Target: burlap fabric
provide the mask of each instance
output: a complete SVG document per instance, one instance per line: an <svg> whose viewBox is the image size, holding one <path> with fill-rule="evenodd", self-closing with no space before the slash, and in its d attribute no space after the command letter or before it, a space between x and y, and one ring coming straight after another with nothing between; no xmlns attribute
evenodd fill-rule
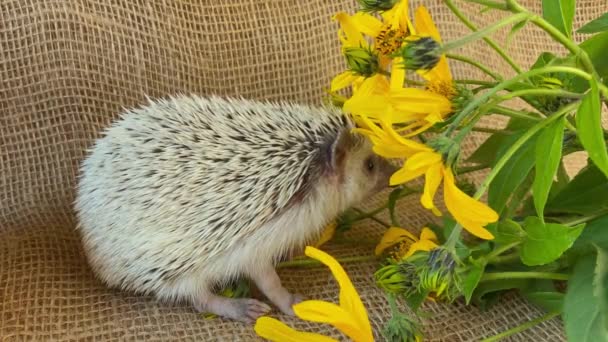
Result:
<svg viewBox="0 0 608 342"><path fill-rule="evenodd" d="M158 303L154 299L107 289L91 274L80 247L71 205L79 162L85 157L87 147L122 108L142 103L145 95L153 97L176 93L240 95L250 98L290 100L318 104L332 76L343 69L334 23L329 20L336 11L354 9L354 0L261 1L247 0L195 1L2 0L0 8L0 340L256 340L252 327L219 319L205 321L187 305ZM491 335L541 315L541 310L511 295L488 312L462 305L429 304L425 308L434 315L425 321L424 331L430 341L468 341ZM281 270L285 287L313 298L336 300L338 289L326 268ZM366 304L376 335L390 314L382 293L373 284L374 263L345 265ZM537 30L525 29L508 49L518 63L529 65L541 50L562 51ZM469 32L437 1L425 1L447 40ZM564 340L560 321L556 319L514 336L512 340L537 341ZM402 202L401 218L405 227L419 228L433 218L419 206L417 197ZM606 0L578 0L576 27L606 11ZM463 52L489 64L494 70L509 73L511 69L486 47L478 43L475 48ZM333 243L326 247L336 256L360 255L371 252L373 246L361 243L357 248ZM350 233L350 237L377 240L384 228L367 221ZM332 328L277 315L295 327L340 337ZM463 6L479 25L497 19L496 11L479 15L477 6ZM475 71L454 63L453 70L458 77L482 77ZM526 4L539 11L540 1L528 0ZM385 197L379 196L365 205L372 208ZM482 135L470 140L466 149L481 141Z"/></svg>

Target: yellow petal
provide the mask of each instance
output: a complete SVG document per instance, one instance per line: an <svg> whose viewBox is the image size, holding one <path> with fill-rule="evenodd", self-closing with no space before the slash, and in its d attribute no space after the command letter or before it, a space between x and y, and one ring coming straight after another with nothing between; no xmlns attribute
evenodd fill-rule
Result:
<svg viewBox="0 0 608 342"><path fill-rule="evenodd" d="M466 194L456 187L454 177L451 169L447 168L444 171L444 200L447 208L457 222L461 224L464 228L472 234L480 238L488 240L495 238L484 226L498 220L498 216L496 212L485 204L470 197Z"/></svg>
<svg viewBox="0 0 608 342"><path fill-rule="evenodd" d="M434 151L424 151L417 153L408 159L405 164L405 167L410 170L414 170L422 168L427 169L432 165L437 164L442 162L442 156Z"/></svg>
<svg viewBox="0 0 608 342"><path fill-rule="evenodd" d="M409 19L408 0L402 0L395 4L391 10L384 12L383 17L385 21L393 28L398 28L406 32L411 25Z"/></svg>
<svg viewBox="0 0 608 342"><path fill-rule="evenodd" d="M385 233L382 237L379 243L375 249L375 254L380 255L385 249L395 245L405 240L409 239L412 241L417 241L418 239L412 234L408 231L402 228L396 227L390 227Z"/></svg>
<svg viewBox="0 0 608 342"><path fill-rule="evenodd" d="M429 227L424 227L421 232L420 236L420 240L429 240L434 242L438 242L438 239L434 231L428 228Z"/></svg>
<svg viewBox="0 0 608 342"><path fill-rule="evenodd" d="M331 81L330 92L335 92L351 85L357 78L362 77L357 75L350 71L346 71L338 75Z"/></svg>
<svg viewBox="0 0 608 342"><path fill-rule="evenodd" d="M391 125L386 122L381 122L383 130L387 133L390 138L392 138L395 143L405 146L409 148L414 152L427 151L432 151L431 148L421 143L419 143L410 139L406 139L398 134Z"/></svg>
<svg viewBox="0 0 608 342"><path fill-rule="evenodd" d="M406 112L421 113L429 113L437 111L443 114L451 113L451 102L445 96L426 90L414 88L403 88L398 90L391 90L390 95L391 103L397 110Z"/></svg>
<svg viewBox="0 0 608 342"><path fill-rule="evenodd" d="M309 321L330 324L335 327L356 342L373 341L370 323L367 321L367 327L361 325L359 321L355 315L344 308L335 304L323 301L315 300L309 300L294 305L293 308L295 314L302 319Z"/></svg>
<svg viewBox="0 0 608 342"><path fill-rule="evenodd" d="M390 185L392 186L402 184L407 182L420 176L424 174L426 170L422 169L410 170L403 167L395 172L390 178Z"/></svg>
<svg viewBox="0 0 608 342"><path fill-rule="evenodd" d="M305 250L306 255L319 261L329 267L340 287L340 307L353 316L353 318L357 320L358 326L371 338L368 340L373 340L371 328L366 310L358 294L343 268L341 266L333 257L326 253L313 247L307 246ZM294 305L294 312L296 309Z"/></svg>
<svg viewBox="0 0 608 342"><path fill-rule="evenodd" d="M425 175L425 182L424 189L423 193L421 197L421 204L427 209L433 210L435 207L433 200L436 192L441 182L443 176L442 172L441 157L439 154L439 163L436 163L428 168Z"/></svg>
<svg viewBox="0 0 608 342"><path fill-rule="evenodd" d="M402 258L406 258L412 255L417 251L429 251L433 249L438 247L438 246L435 242L428 240L420 240L420 241L413 243L410 247L408 251Z"/></svg>
<svg viewBox="0 0 608 342"><path fill-rule="evenodd" d="M375 17L367 13L363 12L358 12L352 16L352 21L357 29L361 32L369 36L374 37L378 35L381 30L383 23Z"/></svg>
<svg viewBox="0 0 608 342"><path fill-rule="evenodd" d="M415 13L414 22L417 32L418 36L428 36L432 37L436 41L441 43L441 38L438 30L425 6L421 5L416 9Z"/></svg>
<svg viewBox="0 0 608 342"><path fill-rule="evenodd" d="M356 115L367 116L377 116L380 112L380 114L385 112L387 108L386 98L382 96L376 95L361 96L357 94L352 97L344 103L343 110L347 113L351 113Z"/></svg>
<svg viewBox="0 0 608 342"><path fill-rule="evenodd" d="M340 12L334 16L334 20L337 20L340 24L340 38L345 48L346 47L355 47L368 46L362 35L357 29L352 20L351 16L344 12Z"/></svg>
<svg viewBox="0 0 608 342"><path fill-rule="evenodd" d="M402 88L405 80L406 70L401 66L403 63L403 57L396 57L393 61L393 66L391 71L390 90L397 90Z"/></svg>
<svg viewBox="0 0 608 342"><path fill-rule="evenodd" d="M319 247L329 241L334 236L337 226L337 222L333 221L325 227L325 228L314 247Z"/></svg>
<svg viewBox="0 0 608 342"><path fill-rule="evenodd" d="M273 318L263 316L257 319L254 329L257 335L274 342L332 342L336 341L335 339L315 333L304 332L298 331Z"/></svg>

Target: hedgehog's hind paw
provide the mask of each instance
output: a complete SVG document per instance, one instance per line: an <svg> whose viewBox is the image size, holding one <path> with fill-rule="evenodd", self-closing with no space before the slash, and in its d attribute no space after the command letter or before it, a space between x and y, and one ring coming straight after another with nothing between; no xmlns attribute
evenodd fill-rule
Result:
<svg viewBox="0 0 608 342"><path fill-rule="evenodd" d="M253 323L258 318L268 313L271 309L268 305L255 299L247 298L229 298L213 295L203 301L195 303L196 310L200 312L212 313L227 318L248 323Z"/></svg>

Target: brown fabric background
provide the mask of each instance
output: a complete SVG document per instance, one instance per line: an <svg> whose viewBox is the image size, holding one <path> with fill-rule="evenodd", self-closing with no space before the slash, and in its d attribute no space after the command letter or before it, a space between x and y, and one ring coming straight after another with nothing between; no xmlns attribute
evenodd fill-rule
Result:
<svg viewBox="0 0 608 342"><path fill-rule="evenodd" d="M105 289L89 270L80 247L71 206L78 166L88 146L123 108L142 103L145 95L153 97L177 93L236 95L260 99L283 99L318 104L332 76L341 71L343 64L331 15L340 10L352 11L355 0L185 1L69 0L1 0L0 5L0 340L256 340L251 326L222 320L204 320L187 305L158 303L151 298ZM427 304L426 309L434 314L423 326L429 341L470 341L489 336L541 315L541 311L512 295L488 312L461 305ZM338 288L325 268L281 270L281 275L287 288L313 298L336 300ZM381 293L373 284L374 263L345 265L368 308L376 334L390 313ZM517 40L508 50L522 65L529 65L541 50L563 51L538 31L528 28L520 32ZM469 32L438 0L425 1L446 40ZM556 319L514 336L511 340L555 341L564 339L560 321ZM401 201L402 224L417 229L433 218L419 206L417 197ZM576 27L608 10L605 0L578 0ZM506 64L484 45L463 51L497 70L512 75ZM326 247L336 256L369 254L374 246L362 244L356 248L333 243ZM378 239L384 229L368 221L351 232L352 238ZM330 327L278 316L298 328L340 336ZM478 15L478 7L461 4L478 24L486 24L498 18L497 11ZM482 77L476 72L453 62L454 74L462 78ZM464 147L469 150L484 138L479 134ZM530 0L523 2L539 12L540 1ZM373 208L385 198L380 195L366 205ZM485 123L496 126L501 122L491 118Z"/></svg>

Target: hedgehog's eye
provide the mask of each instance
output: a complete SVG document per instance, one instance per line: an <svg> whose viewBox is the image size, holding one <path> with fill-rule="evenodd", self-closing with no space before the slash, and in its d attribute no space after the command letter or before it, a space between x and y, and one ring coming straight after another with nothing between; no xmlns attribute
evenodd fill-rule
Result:
<svg viewBox="0 0 608 342"><path fill-rule="evenodd" d="M375 164L373 158L372 159L371 157L366 160L366 166L368 171L371 172L374 170L375 166Z"/></svg>

